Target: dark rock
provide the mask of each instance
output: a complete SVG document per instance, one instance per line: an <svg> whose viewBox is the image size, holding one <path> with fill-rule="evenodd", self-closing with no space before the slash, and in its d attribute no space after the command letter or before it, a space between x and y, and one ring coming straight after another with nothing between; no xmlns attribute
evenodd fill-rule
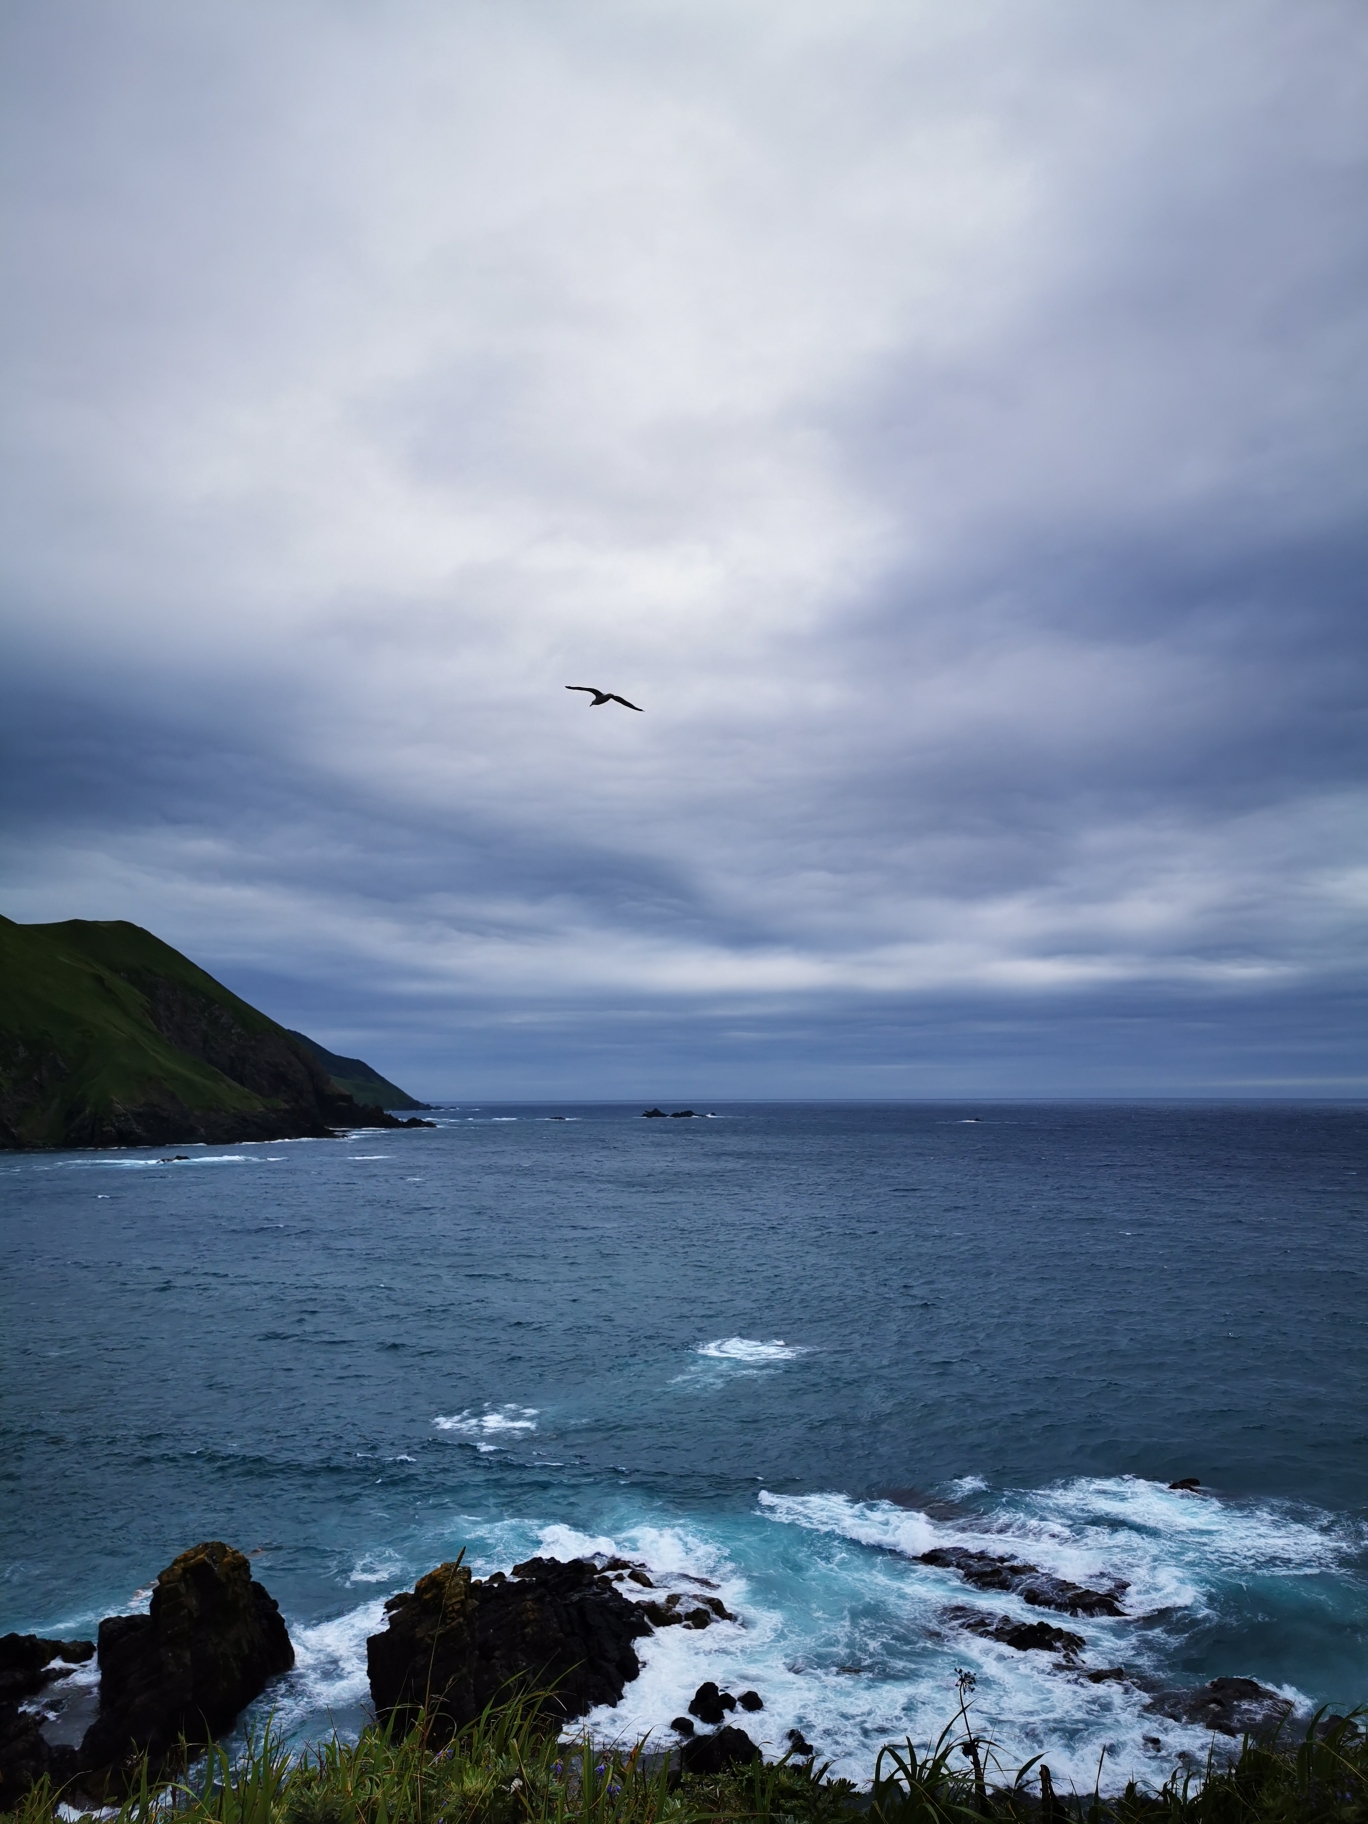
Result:
<svg viewBox="0 0 1368 1824"><path fill-rule="evenodd" d="M1093 1590L1056 1577L1030 1564L968 1548L937 1548L920 1555L918 1562L955 1570L976 1588L1016 1593L1031 1605L1073 1615L1123 1615L1119 1599L1129 1585L1118 1581L1108 1591Z"/></svg>
<svg viewBox="0 0 1368 1824"><path fill-rule="evenodd" d="M1194 1477L1189 1477L1171 1482L1168 1486L1171 1491L1179 1491L1188 1492L1196 1490L1202 1486L1198 1478Z"/></svg>
<svg viewBox="0 0 1368 1824"><path fill-rule="evenodd" d="M795 1758L809 1759L813 1757L816 1751L812 1744L806 1741L801 1731L796 1728L791 1728L785 1736L790 1746L790 1752Z"/></svg>
<svg viewBox="0 0 1368 1824"><path fill-rule="evenodd" d="M65 1676L72 1665L87 1662L95 1652L94 1642L81 1640L65 1641L11 1633L0 1637L0 1703L14 1702L35 1695L54 1677Z"/></svg>
<svg viewBox="0 0 1368 1824"><path fill-rule="evenodd" d="M642 1587L649 1589L656 1587L650 1577L641 1569L634 1567L629 1567L626 1572L627 1578Z"/></svg>
<svg viewBox="0 0 1368 1824"><path fill-rule="evenodd" d="M764 1709L763 1701L757 1692L753 1690L749 1690L740 1694L737 1701L742 1709L752 1713Z"/></svg>
<svg viewBox="0 0 1368 1824"><path fill-rule="evenodd" d="M1191 1724L1233 1737L1272 1735L1285 1721L1294 1706L1275 1692L1248 1678L1219 1677L1193 1690L1167 1690L1156 1693L1151 1699L1148 1707L1173 1720Z"/></svg>
<svg viewBox="0 0 1368 1824"><path fill-rule="evenodd" d="M710 1726L720 1724L727 1712L716 1682L708 1681L699 1686L688 1706L689 1713Z"/></svg>
<svg viewBox="0 0 1368 1824"><path fill-rule="evenodd" d="M664 1111L657 1107L653 1107L643 1112L643 1118L666 1118Z"/></svg>
<svg viewBox="0 0 1368 1824"><path fill-rule="evenodd" d="M678 1716L671 1720L670 1729L683 1736L690 1737L695 1733L695 1724L688 1716Z"/></svg>
<svg viewBox="0 0 1368 1824"><path fill-rule="evenodd" d="M564 1720L578 1716L599 1704L616 1704L641 1667L631 1642L650 1631L649 1604L631 1603L593 1563L535 1558L513 1568L513 1577L476 1581L459 1560L444 1564L386 1603L387 1627L366 1642L371 1696L381 1723L394 1718L400 1727L410 1726L425 1703L433 1715L436 1739L443 1739L476 1718L490 1701L520 1681L535 1691L549 1690L539 1706L547 1715Z"/></svg>
<svg viewBox="0 0 1368 1824"><path fill-rule="evenodd" d="M1112 1667L1114 1668L1098 1669L1087 1672L1086 1676L1089 1682L1097 1684L1108 1682L1128 1682L1124 1667Z"/></svg>
<svg viewBox="0 0 1368 1824"><path fill-rule="evenodd" d="M77 1771L77 1758L74 1748L49 1744L43 1735L40 1716L19 1709L20 1702L35 1697L55 1680L68 1677L74 1665L90 1660L96 1649L91 1641L65 1641L12 1633L0 1637L0 1814L14 1809L32 1786L45 1777L62 1787Z"/></svg>
<svg viewBox="0 0 1368 1824"><path fill-rule="evenodd" d="M1020 1651L1042 1650L1059 1652L1069 1657L1085 1646L1084 1638L1069 1631L1044 1622L1027 1623L1004 1616L994 1621L975 1612L957 1611L955 1617L968 1631L987 1639L991 1639Z"/></svg>
<svg viewBox="0 0 1368 1824"><path fill-rule="evenodd" d="M734 1613L727 1609L720 1598L704 1596L699 1599L718 1619L734 1622L737 1618Z"/></svg>
<svg viewBox="0 0 1368 1824"><path fill-rule="evenodd" d="M692 1109L684 1109L686 1110L672 1111L671 1118L698 1118Z"/></svg>
<svg viewBox="0 0 1368 1824"><path fill-rule="evenodd" d="M74 1747L50 1745L42 1734L40 1718L19 1708L18 1702L0 1703L0 1814L14 1811L33 1786L46 1777L58 1788L66 1785L77 1772L78 1758Z"/></svg>
<svg viewBox="0 0 1368 1824"><path fill-rule="evenodd" d="M698 1630L704 1629L710 1625L714 1618L712 1614L707 1608L697 1607L687 1613L684 1617L684 1624Z"/></svg>
<svg viewBox="0 0 1368 1824"><path fill-rule="evenodd" d="M638 1605L640 1610L654 1627L662 1627L682 1624L684 1617L677 1609L655 1601Z"/></svg>
<svg viewBox="0 0 1368 1824"><path fill-rule="evenodd" d="M682 1773L698 1776L716 1775L733 1767L749 1765L762 1759L760 1749L744 1731L729 1724L712 1735L698 1736L685 1740L680 1750L680 1769Z"/></svg>
<svg viewBox="0 0 1368 1824"><path fill-rule="evenodd" d="M192 1745L202 1744L229 1727L243 1708L261 1693L270 1677L292 1667L295 1655L276 1603L252 1577L246 1556L221 1542L206 1542L182 1554L158 1576L148 1615L117 1616L103 1620L99 1627L100 1711L80 1744L81 1765L92 1770L106 1769L146 1749L155 1763L164 1760L183 1738Z"/></svg>

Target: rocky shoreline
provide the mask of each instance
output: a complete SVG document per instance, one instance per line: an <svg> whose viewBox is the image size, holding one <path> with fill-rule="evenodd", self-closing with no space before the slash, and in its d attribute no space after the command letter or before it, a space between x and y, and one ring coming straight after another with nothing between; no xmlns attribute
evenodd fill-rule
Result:
<svg viewBox="0 0 1368 1824"><path fill-rule="evenodd" d="M252 1574L244 1553L212 1540L183 1553L157 1577L148 1614L107 1617L93 1642L10 1634L0 1638L0 1811L10 1810L43 1777L80 1800L99 1803L120 1795L145 1757L154 1777L176 1771L183 1758L230 1729L243 1709L294 1664L294 1650L277 1604ZM367 1673L377 1721L404 1731L425 1711L433 1746L440 1746L495 1704L518 1697L556 1729L600 1706L615 1706L641 1669L636 1643L662 1629L744 1625L705 1578L675 1576L689 1591L660 1589L644 1564L618 1558L560 1560L536 1557L478 1580L458 1556L385 1603L385 1626L367 1641ZM942 1623L1022 1651L1050 1653L1060 1674L1135 1687L1153 1715L1234 1737L1272 1735L1292 1709L1282 1696L1248 1678L1218 1678L1193 1689L1168 1688L1120 1667L1087 1667L1085 1635L1050 1622L998 1617L951 1603ZM1072 1616L1122 1615L1123 1585L1092 1591L1010 1558L949 1548L925 1553L920 1562L956 1574L974 1587L1019 1595L1028 1605ZM705 1681L682 1714L668 1721L680 1773L710 1774L758 1761L762 1751L734 1718L766 1708L758 1690L733 1694ZM94 1659L99 1677L95 1712L77 1743L57 1738L51 1701L61 1684ZM796 1730L790 1730L786 1758L809 1761L817 1750Z"/></svg>

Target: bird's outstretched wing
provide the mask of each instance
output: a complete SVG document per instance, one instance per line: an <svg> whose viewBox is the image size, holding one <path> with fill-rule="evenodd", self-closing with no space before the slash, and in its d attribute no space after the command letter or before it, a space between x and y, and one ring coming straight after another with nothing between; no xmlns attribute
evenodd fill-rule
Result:
<svg viewBox="0 0 1368 1824"><path fill-rule="evenodd" d="M600 690L596 687L580 686L565 686L567 690L584 692L592 695L594 701L591 707L598 707L610 701L618 703L639 713L644 713L639 707L617 694Z"/></svg>

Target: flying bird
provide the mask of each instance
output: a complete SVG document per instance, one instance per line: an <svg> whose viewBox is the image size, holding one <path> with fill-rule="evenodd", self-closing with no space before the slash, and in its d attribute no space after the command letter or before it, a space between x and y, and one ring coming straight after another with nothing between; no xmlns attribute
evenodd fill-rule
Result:
<svg viewBox="0 0 1368 1824"><path fill-rule="evenodd" d="M566 690L581 691L592 695L594 700L590 707L599 707L609 702L615 702L643 714L638 706L617 694L600 690L595 687L579 686L566 686Z"/></svg>

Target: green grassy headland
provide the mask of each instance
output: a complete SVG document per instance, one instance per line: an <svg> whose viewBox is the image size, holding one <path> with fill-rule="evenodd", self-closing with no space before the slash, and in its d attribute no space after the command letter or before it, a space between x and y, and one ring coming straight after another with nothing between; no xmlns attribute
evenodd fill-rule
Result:
<svg viewBox="0 0 1368 1824"><path fill-rule="evenodd" d="M306 1047L317 1059L337 1087L351 1094L358 1103L377 1105L386 1109L420 1110L431 1106L415 1099L381 1075L361 1059L346 1057L333 1053L303 1033L291 1030L290 1035Z"/></svg>
<svg viewBox="0 0 1368 1824"><path fill-rule="evenodd" d="M334 1083L317 1047L282 1028L153 934L127 921L81 921L25 926L0 917L0 1148L224 1142L326 1135L335 1126L351 1124L391 1086L364 1065L355 1086Z"/></svg>

